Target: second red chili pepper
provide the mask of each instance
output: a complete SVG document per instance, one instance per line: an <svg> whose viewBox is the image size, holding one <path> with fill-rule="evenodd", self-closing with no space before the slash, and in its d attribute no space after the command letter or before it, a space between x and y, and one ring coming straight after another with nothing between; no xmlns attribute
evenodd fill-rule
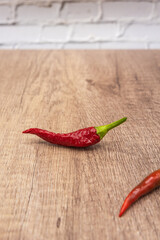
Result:
<svg viewBox="0 0 160 240"><path fill-rule="evenodd" d="M23 131L23 133L27 133L34 134L38 136L46 141L51 143L65 146L80 147L85 147L93 145L97 143L105 136L108 131L126 121L127 118L125 117L117 121L107 125L96 127L90 127L78 130L78 131L73 132L64 134L49 132L49 131L37 128L33 128Z"/></svg>
<svg viewBox="0 0 160 240"><path fill-rule="evenodd" d="M138 199L142 196L150 192L157 187L160 186L160 169L158 169L158 170L152 173L148 176L138 185L132 190L126 198L121 208L119 215L120 218L124 212Z"/></svg>

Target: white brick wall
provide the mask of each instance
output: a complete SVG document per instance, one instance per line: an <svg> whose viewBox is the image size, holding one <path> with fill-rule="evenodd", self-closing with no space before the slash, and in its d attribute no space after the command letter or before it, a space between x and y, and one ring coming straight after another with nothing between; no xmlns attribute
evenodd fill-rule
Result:
<svg viewBox="0 0 160 240"><path fill-rule="evenodd" d="M0 0L0 48L5 49L15 49L19 48L30 49L37 49L41 48L52 49L108 49L148 49L146 48L160 49L160 0L135 0L125 1L85 0L70 0L66 1L60 0Z"/></svg>

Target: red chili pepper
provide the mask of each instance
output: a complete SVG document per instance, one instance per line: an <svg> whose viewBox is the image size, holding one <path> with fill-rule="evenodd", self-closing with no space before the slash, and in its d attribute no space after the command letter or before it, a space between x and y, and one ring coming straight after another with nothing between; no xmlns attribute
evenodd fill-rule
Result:
<svg viewBox="0 0 160 240"><path fill-rule="evenodd" d="M36 128L33 128L23 131L23 133L27 133L34 134L47 141L48 142L55 144L66 146L79 147L85 147L96 144L97 143L104 137L109 130L119 125L125 121L126 121L127 118L126 117L107 125L96 127L90 127L78 130L78 131L73 132L64 134L49 132L49 131Z"/></svg>
<svg viewBox="0 0 160 240"><path fill-rule="evenodd" d="M148 176L138 185L132 190L126 198L121 208L119 215L120 218L124 212L138 199L142 196L150 192L157 187L160 186L160 169L158 169L158 170L152 173Z"/></svg>

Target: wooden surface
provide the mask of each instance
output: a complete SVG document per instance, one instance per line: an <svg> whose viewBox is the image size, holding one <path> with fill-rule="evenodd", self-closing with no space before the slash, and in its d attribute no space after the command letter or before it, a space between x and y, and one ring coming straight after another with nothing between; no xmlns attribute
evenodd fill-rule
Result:
<svg viewBox="0 0 160 240"><path fill-rule="evenodd" d="M129 239L148 240L160 239L160 188L136 202L126 213L122 218L118 217L119 211L124 199L131 189L152 171L160 168L160 143L159 139L160 125L160 51L6 51L0 51L0 188L0 240L56 240L108 240L116 239L120 240ZM31 127L37 127L59 132L68 132L85 127L107 124L125 116L129 118L124 124L109 132L99 144L85 149L78 149L62 147L49 144L33 135L22 135L22 131Z"/></svg>

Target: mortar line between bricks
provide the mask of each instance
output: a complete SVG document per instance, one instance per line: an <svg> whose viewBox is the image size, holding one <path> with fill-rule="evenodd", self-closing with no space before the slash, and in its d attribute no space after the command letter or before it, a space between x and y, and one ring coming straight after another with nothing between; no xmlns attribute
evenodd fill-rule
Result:
<svg viewBox="0 0 160 240"><path fill-rule="evenodd" d="M43 1L37 1L39 0L32 2L34 1L29 0L31 1L25 0L19 0L18 2L14 1L12 2L16 5L21 4L34 5L32 4L36 5L47 6L53 3L58 3L61 1L55 0L50 0L46 2L45 0ZM4 1L2 0L0 4L1 5L10 5L11 2L8 0L9 1ZM155 1L151 0L134 0L135 3L136 2L155 2L156 0ZM81 0L77 1L76 2L95 2L95 0L82 0L80 1ZM70 3L74 2L75 3L75 1L73 0L64 0L60 2L63 2ZM108 2L105 0L100 0L103 2ZM122 2L124 2L127 0L122 0ZM117 0L118 3L119 0ZM132 1L130 0L131 3L133 0ZM113 1L116 2L115 0Z"/></svg>
<svg viewBox="0 0 160 240"><path fill-rule="evenodd" d="M155 41L146 40L148 41L140 40L127 40L121 39L123 40L116 40L108 39L106 40L89 41L72 41L74 40L68 41L58 41L52 42L54 41L50 42L49 41L37 42L26 42L22 41L18 43L16 42L4 43L0 43L0 46L9 46L17 44L24 45L22 44L31 45L38 45L36 44L40 45L51 44L49 45L60 44L72 43L79 44L86 44L103 43L150 43L148 44L155 43L159 43L159 41L153 40Z"/></svg>
<svg viewBox="0 0 160 240"><path fill-rule="evenodd" d="M3 44L5 45L0 44L0 49L12 49L14 50L19 49L23 49L25 50L27 46L27 49L40 49L40 46L46 45L43 43L38 44L38 48L33 48L34 44L31 44L27 43L25 44L9 44L11 45ZM47 49L63 49L68 45L66 44L70 44L70 42L66 43L61 43L63 44L57 43L51 44L50 47L48 45ZM156 42L140 42L145 45L140 47L142 48L140 49L156 49L156 47L152 47L152 45L156 44ZM86 45L84 44L90 45L94 44L98 44L97 50L98 49L106 49L104 48L108 49L108 47L112 49L114 48L109 46L104 47L100 45L102 44L99 42L95 43L91 43L91 44L87 42L85 43L80 43L82 42L76 44L84 45L82 44ZM108 41L110 42L104 42L106 43L111 44L114 42L112 41ZM132 42L126 41L127 45L128 43L132 43L132 44L135 42ZM117 48L115 49L121 49L121 47ZM131 49L129 48L131 47L127 47L126 49ZM71 50L74 47L70 47ZM131 48L132 49L136 49L136 46L135 48ZM124 43L126 42L122 42L120 43ZM138 43L140 43L139 41Z"/></svg>
<svg viewBox="0 0 160 240"><path fill-rule="evenodd" d="M15 21L11 22L9 21L5 23L0 23L0 26L31 26L44 27L61 26L69 26L73 24L82 25L88 24L92 25L97 24L95 25L106 24L114 24L119 23L134 24L138 24L155 25L159 25L160 23L160 19L157 19L155 22L153 19L153 21L142 19L144 20L134 20L132 19L128 20L122 19L118 19L120 20L107 20L98 22L92 21L93 22L86 21L82 22L78 21L66 22L67 23L62 22L44 23L39 23L39 24L36 22L28 22L20 23Z"/></svg>

